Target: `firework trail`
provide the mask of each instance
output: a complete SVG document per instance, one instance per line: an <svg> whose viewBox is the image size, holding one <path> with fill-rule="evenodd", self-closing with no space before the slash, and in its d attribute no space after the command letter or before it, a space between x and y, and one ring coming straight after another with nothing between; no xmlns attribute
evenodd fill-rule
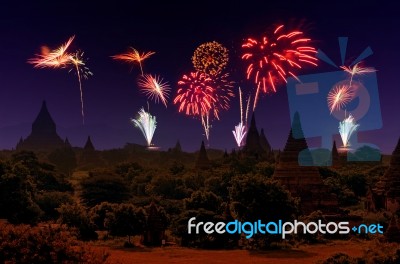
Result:
<svg viewBox="0 0 400 264"><path fill-rule="evenodd" d="M205 134L207 141L209 141L210 129L211 128L209 118L209 113L205 113L201 115L201 121Z"/></svg>
<svg viewBox="0 0 400 264"><path fill-rule="evenodd" d="M240 147L242 146L242 142L247 132L247 120L250 103L250 97L247 101L246 109L246 113L244 117L243 112L243 105L242 92L240 86L239 88L239 92L240 112L240 116L241 116L239 124L236 127L235 125L235 129L232 131L236 142L239 148ZM245 116L245 120L244 118Z"/></svg>
<svg viewBox="0 0 400 264"><path fill-rule="evenodd" d="M82 83L82 78L86 79L93 74L85 64L84 56L84 52L80 51L68 52L68 50L73 41L75 37L74 35L68 39L68 41L56 49L50 51L48 47L42 47L42 54L36 54L34 58L28 59L28 63L34 65L34 68L52 68L54 69L63 68L61 69L68 68L70 73L73 69L76 73L78 78L80 94L81 110L82 120L84 125L84 105Z"/></svg>
<svg viewBox="0 0 400 264"><path fill-rule="evenodd" d="M369 67L364 67L360 66L361 61L352 67L350 65L349 67L345 66L340 66L340 68L344 70L346 73L350 74L350 81L349 86L351 87L352 85L353 77L357 75L361 75L369 73L375 72L377 71L373 68Z"/></svg>
<svg viewBox="0 0 400 264"><path fill-rule="evenodd" d="M223 46L219 43L215 41L209 42L202 44L196 49L192 58L192 62L196 70L213 76L221 74L226 67L228 63L229 59L228 49Z"/></svg>
<svg viewBox="0 0 400 264"><path fill-rule="evenodd" d="M317 66L316 49L310 45L311 39L304 37L302 31L294 31L287 33L284 32L284 25L280 25L270 34L257 39L251 38L247 39L242 46L244 53L241 58L248 63L246 74L248 80L252 79L256 86L256 92L253 104L253 110L255 109L261 90L265 93L272 92L276 92L277 85L281 82L287 82L287 78L291 76L298 80L296 73L297 70L302 68L302 64L307 64Z"/></svg>
<svg viewBox="0 0 400 264"><path fill-rule="evenodd" d="M83 120L83 124L84 122L84 104L83 95L82 82L82 78L86 79L93 74L85 65L84 59L83 58L84 52L83 52L78 51L71 55L70 56L70 60L75 70L78 77L79 86L80 92L81 109L81 113Z"/></svg>
<svg viewBox="0 0 400 264"><path fill-rule="evenodd" d="M339 85L330 90L327 97L328 107L329 108L331 115L333 111L338 110L345 107L347 103L348 103L353 99L355 94L353 89L346 85Z"/></svg>
<svg viewBox="0 0 400 264"><path fill-rule="evenodd" d="M116 60L120 60L125 62L128 63L138 63L140 67L142 77L144 75L142 65L142 61L143 61L148 58L152 55L156 53L151 51L149 52L144 52L140 54L140 52L134 48L130 47L130 49L125 53L120 54L112 56L111 57Z"/></svg>
<svg viewBox="0 0 400 264"><path fill-rule="evenodd" d="M163 79L157 75L153 76L149 74L146 74L140 78L138 82L138 84L141 88L141 90L149 99L153 100L158 103L158 101L161 101L167 108L167 100L169 96L170 87L169 86L167 82L163 82Z"/></svg>
<svg viewBox="0 0 400 264"><path fill-rule="evenodd" d="M339 132L343 143L343 147L346 148L349 146L349 141L353 133L358 129L359 125L360 124L356 124L356 122L352 115L350 114L349 116L339 123Z"/></svg>
<svg viewBox="0 0 400 264"><path fill-rule="evenodd" d="M156 127L157 123L156 121L156 117L151 115L148 111L147 113L143 108L138 112L139 117L135 119L131 119L135 126L139 128L144 136L148 146L149 148L151 145L152 140Z"/></svg>

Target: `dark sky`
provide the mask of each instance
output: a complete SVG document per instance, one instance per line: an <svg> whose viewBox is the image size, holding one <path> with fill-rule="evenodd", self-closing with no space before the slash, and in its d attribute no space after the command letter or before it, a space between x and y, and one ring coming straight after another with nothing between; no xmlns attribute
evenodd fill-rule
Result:
<svg viewBox="0 0 400 264"><path fill-rule="evenodd" d="M86 1L2 1L0 8L0 148L13 148L20 137L26 137L30 131L30 125L38 113L42 100L46 100L49 110L57 124L59 133L63 137L68 136L73 146L82 146L89 133L96 147L102 149L122 146L127 142L145 144L144 137L129 121L142 106L146 106L146 98L139 92L136 82L140 69L110 60L110 56L125 51L129 45L144 51L156 51L155 55L143 63L145 72L159 74L170 83L174 97L177 82L182 75L192 70L191 57L196 47L204 42L216 40L230 49L231 62L229 68L232 78L245 89L252 87L245 80L243 64L240 59L242 42L245 38L258 35L280 22L294 28L301 27L314 41L314 45L324 51L336 62L341 61L337 41L338 36L349 36L348 56L353 59L369 45L375 53L365 61L378 70L377 74L383 122L382 129L363 133L362 138L380 147L382 151L390 154L399 136L400 88L397 82L400 40L399 35L400 18L398 9L388 1L364 1L357 3L346 1L276 1L265 1L216 2L220 1L184 1L185 4L168 1L157 2L151 1ZM88 60L87 64L95 76L83 82L86 119L85 126L81 124L79 92L76 76L64 70L33 69L26 61L39 51L42 44L54 47L66 41L71 35L76 35L73 47L84 50ZM157 117L158 125L153 142L164 149L173 146L179 138L185 150L192 151L198 148L203 137L200 122L177 112L177 107L170 102L167 109L161 104L150 103L151 112ZM282 86L277 93L265 96L261 99L256 111L258 127L263 128L273 148L283 148L289 130L290 120L286 87ZM210 144L212 148L231 149L236 146L231 131L239 121L239 98L233 98L230 111L221 113L221 120L213 122ZM335 70L322 62L315 73Z"/></svg>

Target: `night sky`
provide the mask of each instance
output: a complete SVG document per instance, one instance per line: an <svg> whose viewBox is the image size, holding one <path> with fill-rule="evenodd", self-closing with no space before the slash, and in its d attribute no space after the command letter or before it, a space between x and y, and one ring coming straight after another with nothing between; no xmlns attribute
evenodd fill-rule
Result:
<svg viewBox="0 0 400 264"><path fill-rule="evenodd" d="M146 107L146 97L139 92L136 81L141 70L112 60L109 56L124 52L130 45L141 51L156 51L155 55L143 63L145 72L159 74L170 83L174 97L177 82L182 75L192 70L191 56L196 47L204 42L217 40L230 50L230 63L228 69L234 81L244 89L251 89L251 84L245 80L244 63L240 60L242 42L245 38L259 35L269 28L282 22L295 29L299 27L314 40L314 46L324 51L333 60L339 63L340 56L337 38L341 36L349 37L348 58L353 59L369 45L375 53L365 60L368 66L376 67L383 122L382 129L363 133L360 137L379 146L384 153L391 153L400 134L399 116L400 110L398 76L400 56L400 41L399 34L400 18L398 9L388 1L362 1L354 5L348 1L311 1L305 4L300 1L265 1L242 1L238 3L216 4L217 1L183 1L187 4L176 4L171 1L156 2L146 1L67 1L3 1L0 6L0 148L12 149L21 136L25 138L30 132L30 126L39 111L42 100L46 100L50 112L57 125L60 136L68 137L73 146L82 146L89 134L96 148L101 149L121 147L127 142L145 144L143 136L129 121L142 106ZM88 59L87 65L95 75L83 82L86 120L82 126L78 83L75 75L64 70L33 69L26 61L40 51L42 45L56 47L73 35L77 36L72 47L82 49ZM150 104L151 113L157 117L158 126L152 142L164 149L175 145L178 138L184 150L193 151L199 148L203 132L200 122L180 113L170 100L167 110L162 104ZM287 138L290 122L286 87L281 86L277 93L262 97L256 110L257 126L263 128L273 148L282 149ZM240 120L238 96L232 100L230 111L221 113L221 120L213 122L210 139L210 147L230 150L236 146L231 131ZM335 70L330 66L320 61L320 66L302 73L323 72Z"/></svg>

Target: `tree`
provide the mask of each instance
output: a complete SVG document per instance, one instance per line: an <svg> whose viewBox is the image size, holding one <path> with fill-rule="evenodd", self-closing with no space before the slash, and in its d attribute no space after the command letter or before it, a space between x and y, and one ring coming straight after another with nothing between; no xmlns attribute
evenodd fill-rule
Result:
<svg viewBox="0 0 400 264"><path fill-rule="evenodd" d="M117 236L128 236L128 245L132 245L131 240L130 241L131 236L143 234L145 229L146 221L146 216L145 211L141 208L136 208L131 204L122 204L116 205L116 204L112 206L112 211L106 213L106 217L104 222L106 227L109 231L110 235Z"/></svg>
<svg viewBox="0 0 400 264"><path fill-rule="evenodd" d="M215 223L220 222L228 222L232 220L231 216L226 210L226 204L222 202L222 199L213 193L208 191L197 191L192 193L191 197L184 200L185 209L179 217L175 221L173 227L173 232L181 238L181 244L184 246L190 246L204 248L210 248L214 249L219 248L230 248L235 246L239 237L236 235L232 235L227 233L223 234L219 234L215 233L211 234L206 234L205 232L201 232L198 234L188 234L187 226L190 218L195 217L197 222L211 222Z"/></svg>
<svg viewBox="0 0 400 264"><path fill-rule="evenodd" d="M57 210L61 205L66 204L72 204L73 200L70 194L65 192L51 191L49 192L44 192L36 196L36 202L44 213L42 220L57 220L59 216L59 212Z"/></svg>
<svg viewBox="0 0 400 264"><path fill-rule="evenodd" d="M57 149L50 153L48 157L49 161L53 163L57 167L59 171L69 176L70 176L77 165L77 162L75 153L71 147L66 147L61 149Z"/></svg>
<svg viewBox="0 0 400 264"><path fill-rule="evenodd" d="M42 213L38 205L34 202L34 198L36 191L31 177L27 177L27 170L25 166L18 164L4 174L0 176L0 217L6 218L9 222L17 224L23 223L28 224L35 224L39 219Z"/></svg>
<svg viewBox="0 0 400 264"><path fill-rule="evenodd" d="M95 225L91 221L88 214L86 209L78 204L74 203L75 204L65 204L60 207L57 211L59 212L60 216L58 220L59 223L67 225L69 227L73 227L78 229L79 239L86 241L87 240L94 240L98 238L97 234L95 231Z"/></svg>
<svg viewBox="0 0 400 264"><path fill-rule="evenodd" d="M113 204L106 202L102 202L102 203L95 206L90 210L90 218L91 220L99 230L108 230L105 226L105 220L109 212L113 212L115 208L115 204Z"/></svg>
<svg viewBox="0 0 400 264"><path fill-rule="evenodd" d="M48 226L34 227L23 225L16 226L0 224L0 263L19 263L23 264L40 263L62 263L66 264L79 263L84 263L95 264L106 263L109 254L103 254L93 250L89 246L77 241L75 233L63 227L54 227Z"/></svg>
<svg viewBox="0 0 400 264"><path fill-rule="evenodd" d="M236 219L242 222L254 222L260 220L264 222L268 222L272 221L277 222L278 220L287 221L291 221L298 212L298 205L296 200L291 197L289 192L282 187L278 182L270 179L265 179L265 177L261 175L244 175L233 179L232 180L232 185L230 189L230 193L231 207ZM261 248L269 247L271 243L277 240L278 236L261 235L257 234L253 236L253 238Z"/></svg>
<svg viewBox="0 0 400 264"><path fill-rule="evenodd" d="M92 172L89 177L81 182L82 190L81 196L84 202L88 207L92 207L103 202L118 203L125 201L130 198L129 188L128 188L126 183L121 176L108 172Z"/></svg>

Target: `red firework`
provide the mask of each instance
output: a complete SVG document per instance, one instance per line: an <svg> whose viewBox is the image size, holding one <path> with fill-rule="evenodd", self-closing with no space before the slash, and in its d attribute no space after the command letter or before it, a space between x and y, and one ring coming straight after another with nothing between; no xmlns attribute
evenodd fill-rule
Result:
<svg viewBox="0 0 400 264"><path fill-rule="evenodd" d="M213 93L215 100L215 101L212 105L213 115L214 113L215 118L219 119L219 111L222 110L228 110L230 106L230 97L234 97L233 86L234 82L229 80L229 75L230 74L226 73L225 74L214 76L211 79L212 87L214 88Z"/></svg>
<svg viewBox="0 0 400 264"><path fill-rule="evenodd" d="M264 36L259 39L248 38L242 46L244 52L242 59L248 63L247 70L247 79L252 79L256 85L256 92L253 109L255 108L260 91L261 90L265 93L272 92L276 92L276 86L282 81L287 82L287 78L291 76L297 79L296 70L301 69L303 64L308 64L317 66L316 49L310 45L311 39L304 37L302 31L293 31L285 34L284 25L280 25L268 36Z"/></svg>
<svg viewBox="0 0 400 264"><path fill-rule="evenodd" d="M178 83L178 87L177 94L174 100L174 104L179 105L179 112L183 112L187 115L204 115L208 113L216 101L214 94L214 89L212 85L211 79L206 74L198 72L192 72L188 75L184 75Z"/></svg>

